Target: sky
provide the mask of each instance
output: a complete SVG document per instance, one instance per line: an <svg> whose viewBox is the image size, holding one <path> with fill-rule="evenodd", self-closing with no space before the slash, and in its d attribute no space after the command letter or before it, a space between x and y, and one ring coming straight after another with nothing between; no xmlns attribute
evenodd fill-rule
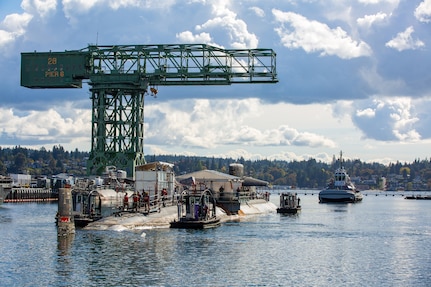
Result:
<svg viewBox="0 0 431 287"><path fill-rule="evenodd" d="M271 48L277 53L277 74L279 82L274 84L234 84L229 86L159 87L157 97L145 96L144 117L144 155L167 154L279 160L306 160L310 158L328 162L342 150L344 157L369 162L409 162L431 158L431 70L431 0L181 0L24 0L0 2L0 77L2 84L0 92L0 147L20 146L37 149L61 145L67 150L91 151L91 103L88 83L80 89L30 89L20 86L21 52L79 50L91 44L104 45L167 44L209 44L228 49Z"/></svg>

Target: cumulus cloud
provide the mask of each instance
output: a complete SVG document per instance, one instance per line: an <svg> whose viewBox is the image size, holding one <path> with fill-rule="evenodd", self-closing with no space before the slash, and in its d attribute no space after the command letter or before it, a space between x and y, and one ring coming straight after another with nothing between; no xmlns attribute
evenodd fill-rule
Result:
<svg viewBox="0 0 431 287"><path fill-rule="evenodd" d="M255 6L253 7L248 8L253 11L257 16L263 18L265 15L264 9L263 11L261 8Z"/></svg>
<svg viewBox="0 0 431 287"><path fill-rule="evenodd" d="M23 0L20 6L24 9L23 10L31 14L37 14L42 18L44 18L50 14L55 12L57 7L57 0Z"/></svg>
<svg viewBox="0 0 431 287"><path fill-rule="evenodd" d="M6 16L4 20L0 24L0 48L1 48L13 42L19 37L23 36L29 23L33 17L31 14L25 13L20 14L14 13L15 14L10 14Z"/></svg>
<svg viewBox="0 0 431 287"><path fill-rule="evenodd" d="M374 118L376 114L374 109L369 108L367 108L363 110L359 110L356 112L356 116L359 117L370 118Z"/></svg>
<svg viewBox="0 0 431 287"><path fill-rule="evenodd" d="M23 115L12 109L0 109L0 125L2 126L0 139L5 143L9 139L13 139L21 141L32 141L37 140L40 144L47 143L60 143L77 147L83 143L78 142L84 140L88 145L84 147L88 150L89 146L91 130L91 110L75 109L68 105L71 109L67 109L70 117L66 117L54 109L49 109L45 111L30 111Z"/></svg>
<svg viewBox="0 0 431 287"><path fill-rule="evenodd" d="M178 101L156 105L147 105L146 109L145 122L149 125L146 129L146 141L150 143L155 142L164 145L172 145L207 148L211 148L229 141L231 137L230 132L237 126L235 121L240 121L246 112L257 111L257 100L249 101L231 101L189 100L187 101Z"/></svg>
<svg viewBox="0 0 431 287"><path fill-rule="evenodd" d="M360 69L359 73L363 81L371 88L379 93L384 94L390 94L399 95L399 93L407 88L407 84L402 78L390 79L386 78L380 74L377 67L373 66L374 67L368 68L364 67Z"/></svg>
<svg viewBox="0 0 431 287"><path fill-rule="evenodd" d="M209 45L221 47L221 46L213 42L212 41L211 35L209 33L203 32L199 34L194 34L190 31L183 31L185 32L178 33L177 32L176 37L181 43L185 43L192 44L192 43L199 44L209 44Z"/></svg>
<svg viewBox="0 0 431 287"><path fill-rule="evenodd" d="M429 128L431 125L431 116L429 112L431 108L431 101L429 97L425 97L421 98L412 100L412 102L414 106L414 112L415 116L419 119L415 124L415 129L420 135L422 139L431 139L431 129Z"/></svg>
<svg viewBox="0 0 431 287"><path fill-rule="evenodd" d="M272 11L276 21L282 25L275 29L285 47L292 49L296 49L301 48L308 53L319 52L321 56L334 55L344 59L349 59L371 55L372 51L369 45L362 41L357 41L351 38L342 28L338 27L334 29L329 28L326 24L310 20L301 15L291 12L283 12L274 8ZM284 24L288 24L292 30L284 27Z"/></svg>
<svg viewBox="0 0 431 287"><path fill-rule="evenodd" d="M67 19L74 21L76 16L86 13L97 6L102 7L108 7L113 10L117 10L122 8L126 8L133 7L131 8L149 9L153 10L158 9L164 10L169 8L177 2L174 0L148 0L144 1L138 0L62 0L63 8L64 13Z"/></svg>
<svg viewBox="0 0 431 287"><path fill-rule="evenodd" d="M364 17L360 18L357 19L357 23L359 27L366 29L368 29L375 24L383 22L384 20L388 18L388 15L385 13L379 12L379 13L371 15L365 15Z"/></svg>
<svg viewBox="0 0 431 287"><path fill-rule="evenodd" d="M259 153L252 153L247 150L243 149L235 149L227 152L223 154L208 154L208 156L213 156L217 158L219 157L224 158L230 158L237 159L242 158L246 160L278 160L293 161L297 161L308 160L312 158L319 161L328 162L328 163L332 161L332 157L325 153L318 153L313 155L309 154L305 154L299 155L293 152L289 151L283 151L275 153L269 156L263 155Z"/></svg>
<svg viewBox="0 0 431 287"><path fill-rule="evenodd" d="M85 13L87 12L97 4L103 1L104 0L62 0L64 14L65 14L66 18L71 19L75 16L73 15Z"/></svg>
<svg viewBox="0 0 431 287"><path fill-rule="evenodd" d="M146 111L146 142L153 145L162 145L182 147L198 147L204 149L212 149L224 145L233 145L238 144L246 146L297 146L320 147L334 147L335 143L324 136L305 131L300 131L285 125L262 130L254 126L252 122L246 121L250 114L256 114L260 112L261 101L257 99L233 100L208 100L201 99L192 101L186 100L147 106Z"/></svg>
<svg viewBox="0 0 431 287"><path fill-rule="evenodd" d="M211 19L200 25L195 26L197 31L213 30L223 28L228 34L231 47L236 49L257 48L258 44L258 39L256 35L249 32L247 26L246 22L242 20L237 18L237 14L229 9L229 1L212 1L212 13L215 17Z"/></svg>
<svg viewBox="0 0 431 287"><path fill-rule="evenodd" d="M137 7L147 9L168 9L172 6L178 1L174 0L162 0L164 1L156 0L148 0L144 1L140 0L107 0L108 4L112 9L116 10L120 8L127 7Z"/></svg>
<svg viewBox="0 0 431 287"><path fill-rule="evenodd" d="M414 27L410 26L403 32L398 33L395 38L394 38L385 44L388 47L395 49L399 51L407 50L411 49L412 50L425 46L424 42L418 39L417 40L413 39L412 34L414 31Z"/></svg>
<svg viewBox="0 0 431 287"><path fill-rule="evenodd" d="M400 1L401 0L358 0L359 3L368 4L393 4L398 5Z"/></svg>
<svg viewBox="0 0 431 287"><path fill-rule="evenodd" d="M293 145L302 146L316 147L329 148L335 148L336 144L331 140L323 136L316 134L307 132L303 132L296 135L298 136L294 138Z"/></svg>
<svg viewBox="0 0 431 287"><path fill-rule="evenodd" d="M420 120L415 110L415 106L410 98L404 98L401 97L397 98L374 98L371 103L364 101L353 105L357 108L356 113L352 115L352 120L362 131L365 137L367 138L384 141L416 142L422 138L421 134L417 131L417 126Z"/></svg>
<svg viewBox="0 0 431 287"><path fill-rule="evenodd" d="M14 41L15 38L13 34L9 32L4 30L0 30L0 48L1 48L10 43Z"/></svg>
<svg viewBox="0 0 431 287"><path fill-rule="evenodd" d="M415 10L414 14L417 19L422 22L426 22L426 23L430 22L431 18L431 0L425 0L419 4Z"/></svg>

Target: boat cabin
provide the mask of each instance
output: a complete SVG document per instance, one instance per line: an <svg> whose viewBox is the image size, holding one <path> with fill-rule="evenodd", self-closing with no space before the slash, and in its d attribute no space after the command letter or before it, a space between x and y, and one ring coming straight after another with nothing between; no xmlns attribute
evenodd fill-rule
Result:
<svg viewBox="0 0 431 287"><path fill-rule="evenodd" d="M214 197L212 193L208 188L202 192L190 190L183 191L180 199L178 202L178 220L171 222L170 226L173 228L190 228L201 229L205 228L218 226L220 224L220 220L216 216L216 202Z"/></svg>
<svg viewBox="0 0 431 287"><path fill-rule="evenodd" d="M299 211L301 210L300 201L300 199L297 195L297 193L289 192L285 193L281 193L280 196L280 204L278 209L277 207L277 213L284 213L295 214Z"/></svg>
<svg viewBox="0 0 431 287"><path fill-rule="evenodd" d="M97 190L94 190L89 192L85 191L72 192L73 213L75 224L76 226L83 227L89 223L97 220L102 218L102 202L101 197Z"/></svg>

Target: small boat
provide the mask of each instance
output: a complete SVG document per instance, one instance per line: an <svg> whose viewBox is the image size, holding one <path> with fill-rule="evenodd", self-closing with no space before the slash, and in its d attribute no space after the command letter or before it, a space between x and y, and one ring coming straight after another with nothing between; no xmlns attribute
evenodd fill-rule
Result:
<svg viewBox="0 0 431 287"><path fill-rule="evenodd" d="M85 192L81 191L77 192L76 191L72 192L73 211L74 223L76 227L84 227L90 223L102 219L102 202L100 194L95 190L89 192Z"/></svg>
<svg viewBox="0 0 431 287"><path fill-rule="evenodd" d="M107 166L105 172L102 177L91 178L84 178L76 179L74 186L72 188L72 211L74 222L76 227L84 227L93 222L101 219L106 216L111 215L113 210L118 210L120 206L123 207L123 202L124 194L131 194L130 185L123 171L117 170L115 166Z"/></svg>
<svg viewBox="0 0 431 287"><path fill-rule="evenodd" d="M289 192L285 192L287 193L281 193L280 196L280 204L278 208L277 209L277 213L288 214L295 214L299 211L301 210L300 202L300 198L297 195L297 193Z"/></svg>
<svg viewBox="0 0 431 287"><path fill-rule="evenodd" d="M178 203L178 220L170 221L170 227L173 228L198 229L204 229L220 226L220 219L216 215L216 202L211 191L207 189L202 192L202 193L189 190L184 191Z"/></svg>
<svg viewBox="0 0 431 287"><path fill-rule="evenodd" d="M362 200L363 197L360 191L356 190L355 185L351 182L350 178L342 164L342 152L340 152L340 167L335 170L334 177L329 184L326 189L320 191L319 196L319 203L332 202L341 202L354 203Z"/></svg>

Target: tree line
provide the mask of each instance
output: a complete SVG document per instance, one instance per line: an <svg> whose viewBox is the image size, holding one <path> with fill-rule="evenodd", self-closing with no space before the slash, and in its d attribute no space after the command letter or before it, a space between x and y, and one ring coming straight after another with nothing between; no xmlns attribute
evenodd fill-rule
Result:
<svg viewBox="0 0 431 287"><path fill-rule="evenodd" d="M323 188L332 177L334 170L340 165L335 155L331 163L327 163L311 158L307 160L297 161L271 160L247 160L241 157L237 159L194 156L172 155L150 155L146 157L147 162L161 161L173 163L175 174L179 175L205 169L215 170L225 173L229 173L229 165L233 163L241 163L244 167L244 175L267 181L273 185L292 186L302 188ZM30 174L36 176L43 175L50 176L62 173L72 174L76 176L87 176L86 165L90 153L77 150L67 151L60 145L54 145L51 151L43 147L38 150L25 148L18 146L11 148L0 148L0 174L5 175L15 173ZM381 177L391 178L395 176L402 181L411 182L419 179L431 190L431 161L427 159L416 159L410 163L402 163L398 161L387 165L363 162L359 159L349 159L342 162L351 177L359 177L363 180L376 180L376 185Z"/></svg>

